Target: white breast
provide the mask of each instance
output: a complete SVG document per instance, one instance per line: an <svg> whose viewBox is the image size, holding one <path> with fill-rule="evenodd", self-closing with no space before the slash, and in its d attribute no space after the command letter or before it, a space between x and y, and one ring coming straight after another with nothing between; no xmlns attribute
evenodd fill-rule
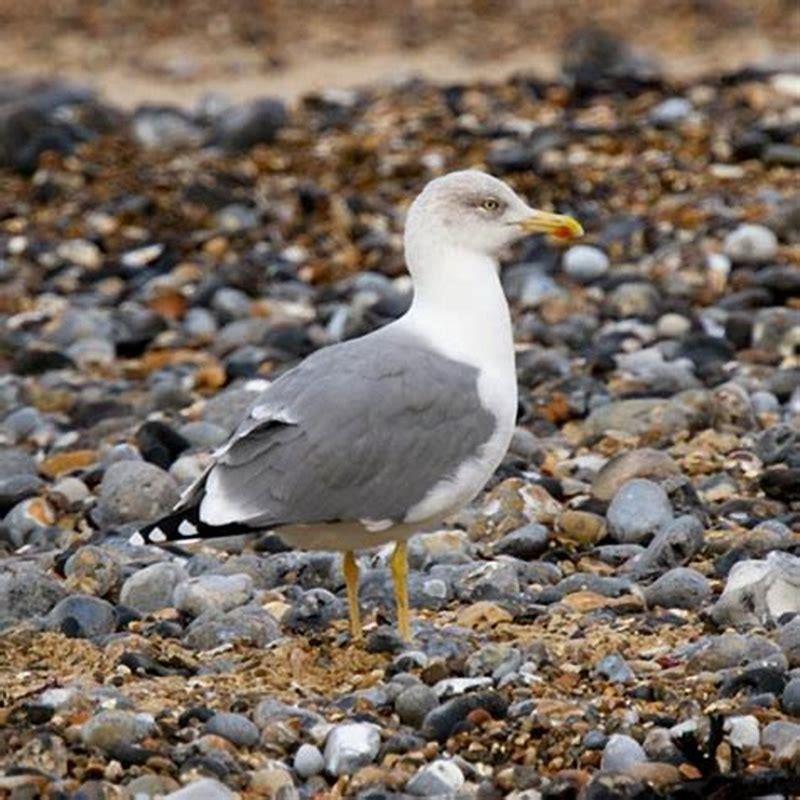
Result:
<svg viewBox="0 0 800 800"><path fill-rule="evenodd" d="M417 504L409 510L404 521L414 523L447 516L471 501L483 488L504 457L512 438L517 410L517 390L513 338L509 310L498 276L496 263L487 257L457 253L450 259L440 260L435 271L430 271L422 282L417 278L415 299L411 309L397 324L405 325L417 335L425 338L430 346L449 358L471 365L479 370L478 389L481 403L496 419L496 429L487 443L452 476L440 482Z"/></svg>

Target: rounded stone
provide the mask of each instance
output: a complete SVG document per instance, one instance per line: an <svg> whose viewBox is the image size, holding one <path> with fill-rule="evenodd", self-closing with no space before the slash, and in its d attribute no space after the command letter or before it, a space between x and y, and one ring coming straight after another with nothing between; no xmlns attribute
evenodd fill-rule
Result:
<svg viewBox="0 0 800 800"><path fill-rule="evenodd" d="M128 745L139 741L151 731L154 726L152 717L119 710L104 710L89 719L83 726L81 730L81 737L84 744L89 747L94 747L105 750L112 750L119 745Z"/></svg>
<svg viewBox="0 0 800 800"><path fill-rule="evenodd" d="M463 773L456 763L450 759L439 759L421 768L406 784L406 791L412 795L423 797L453 797L463 785L465 781Z"/></svg>
<svg viewBox="0 0 800 800"><path fill-rule="evenodd" d="M104 600L90 595L72 595L59 602L47 616L46 625L49 630L61 632L72 638L90 638L107 635L113 631L116 625L116 618L113 606Z"/></svg>
<svg viewBox="0 0 800 800"><path fill-rule="evenodd" d="M306 743L300 746L295 754L293 761L293 767L298 776L304 780L309 778L322 772L325 766L325 761L322 752L314 745Z"/></svg>
<svg viewBox="0 0 800 800"><path fill-rule="evenodd" d="M120 565L113 554L106 549L92 545L84 545L69 557L64 566L64 574L69 580L71 585L80 587L84 591L90 591L93 595L104 596L117 586L121 577Z"/></svg>
<svg viewBox="0 0 800 800"><path fill-rule="evenodd" d="M167 512L177 503L179 496L176 482L168 473L156 466L147 462L126 460L111 464L106 471L101 484L97 512L102 524L109 525L117 525L135 521L150 521Z"/></svg>
<svg viewBox="0 0 800 800"><path fill-rule="evenodd" d="M688 117L693 108L691 103L688 99L680 97L671 97L664 100L651 109L649 113L649 118L650 122L657 126L667 127L678 124Z"/></svg>
<svg viewBox="0 0 800 800"><path fill-rule="evenodd" d="M400 693L395 701L395 710L403 724L416 728L420 728L427 714L439 705L436 693L428 685L420 684L411 686Z"/></svg>
<svg viewBox="0 0 800 800"><path fill-rule="evenodd" d="M800 717L800 677L795 677L788 682L785 687L781 697L781 704L783 711L791 716Z"/></svg>
<svg viewBox="0 0 800 800"><path fill-rule="evenodd" d="M524 560L532 560L537 558L547 550L550 538L550 533L546 527L537 523L531 523L523 527L508 533L495 543L493 547L494 554L507 555Z"/></svg>
<svg viewBox="0 0 800 800"><path fill-rule="evenodd" d="M563 268L565 273L572 278L580 282L587 283L597 280L608 272L610 264L608 256L599 248L588 245L576 245L568 249L563 258Z"/></svg>
<svg viewBox="0 0 800 800"><path fill-rule="evenodd" d="M674 516L668 496L662 487L652 481L637 478L629 481L622 486L614 496L607 513L607 518L612 538L621 543L639 543L646 539L670 522Z"/></svg>
<svg viewBox="0 0 800 800"><path fill-rule="evenodd" d="M207 722L205 728L207 733L223 737L235 745L243 747L251 747L259 741L259 729L252 721L242 714L227 712L218 712Z"/></svg>
<svg viewBox="0 0 800 800"><path fill-rule="evenodd" d="M332 776L350 775L373 761L378 754L380 747L380 733L377 726L367 723L350 723L338 725L332 729L327 737L324 756L326 771Z"/></svg>
<svg viewBox="0 0 800 800"><path fill-rule="evenodd" d="M601 762L601 770L605 772L624 772L634 765L647 762L647 756L644 750L638 742L629 736L622 734L613 734L609 739L603 751Z"/></svg>
<svg viewBox="0 0 800 800"><path fill-rule="evenodd" d="M778 642L788 661L789 666L794 667L800 667L800 616L796 616L780 628L778 636Z"/></svg>
<svg viewBox="0 0 800 800"><path fill-rule="evenodd" d="M742 224L727 235L724 241L723 247L725 254L737 263L749 263L756 264L768 261L776 256L778 248L778 242L775 233L765 226L757 224Z"/></svg>
<svg viewBox="0 0 800 800"><path fill-rule="evenodd" d="M708 579L702 574L691 568L679 567L669 571L644 590L645 597L649 606L660 606L666 608L679 608L693 610L701 608L710 598L712 591Z"/></svg>
<svg viewBox="0 0 800 800"><path fill-rule="evenodd" d="M168 562L161 562L148 566L132 575L124 582L120 594L120 603L142 613L147 614L165 608L172 607L172 600L175 587L189 577L182 566Z"/></svg>
<svg viewBox="0 0 800 800"><path fill-rule="evenodd" d="M196 617L208 611L220 611L225 612L245 604L253 595L253 580L248 574L240 573L231 575L207 574L188 579L177 586L173 596L173 603L176 608Z"/></svg>

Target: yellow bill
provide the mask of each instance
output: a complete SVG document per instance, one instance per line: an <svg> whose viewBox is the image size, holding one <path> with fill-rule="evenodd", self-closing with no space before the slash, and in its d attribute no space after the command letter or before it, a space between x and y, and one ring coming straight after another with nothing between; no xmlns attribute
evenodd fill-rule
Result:
<svg viewBox="0 0 800 800"><path fill-rule="evenodd" d="M569 241L579 238L585 233L579 222L570 216L538 211L517 223L525 233L542 233L560 241Z"/></svg>

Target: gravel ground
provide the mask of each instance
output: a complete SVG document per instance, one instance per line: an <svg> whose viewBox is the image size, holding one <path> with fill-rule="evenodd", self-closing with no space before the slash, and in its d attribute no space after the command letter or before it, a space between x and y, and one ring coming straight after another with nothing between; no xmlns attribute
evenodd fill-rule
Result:
<svg viewBox="0 0 800 800"><path fill-rule="evenodd" d="M271 99L236 106L214 95L192 110L160 106L123 111L72 85L2 82L0 91L0 794L13 798L319 798L323 797L604 798L791 797L800 787L800 75L756 68L677 84L614 38L593 30L575 43L556 82L518 76L503 83L436 86L414 80L386 88L316 93L290 106ZM533 238L512 253L504 272L519 348L520 412L512 449L487 492L442 531L411 540L414 645L396 639L386 551L362 555L366 646L349 644L340 556L286 552L273 537L168 551L127 545L129 533L171 506L266 381L320 346L367 332L403 313L410 299L400 250L403 210L427 179L464 166L481 166L512 183L533 205L573 213L587 228L586 242L563 253Z"/></svg>

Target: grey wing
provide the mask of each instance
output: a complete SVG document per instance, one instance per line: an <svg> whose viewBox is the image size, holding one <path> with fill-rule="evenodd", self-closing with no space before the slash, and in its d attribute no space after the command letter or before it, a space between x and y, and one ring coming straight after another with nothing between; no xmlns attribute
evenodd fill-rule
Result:
<svg viewBox="0 0 800 800"><path fill-rule="evenodd" d="M378 348L375 335L321 350L271 385L260 398L187 502L201 498L200 520L212 526L240 522L263 527L363 519L398 521L440 481L452 476L463 462L476 454L494 431L495 418L481 405L477 390L477 369L442 357L413 340L380 336Z"/></svg>

